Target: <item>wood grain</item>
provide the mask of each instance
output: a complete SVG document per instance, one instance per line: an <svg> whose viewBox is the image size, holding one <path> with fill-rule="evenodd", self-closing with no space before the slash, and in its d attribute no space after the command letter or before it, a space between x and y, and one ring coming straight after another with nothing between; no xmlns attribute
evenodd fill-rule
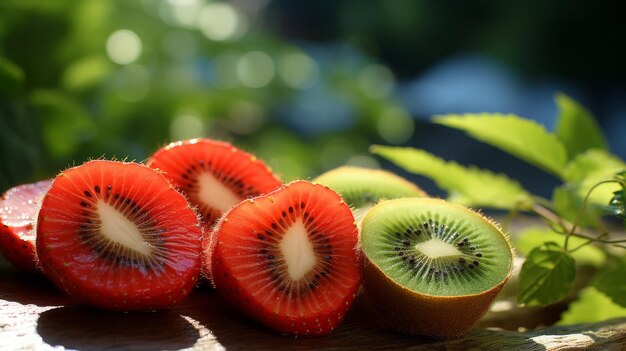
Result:
<svg viewBox="0 0 626 351"><path fill-rule="evenodd" d="M207 288L196 289L184 303L169 311L137 313L113 313L76 305L40 276L22 276L10 268L0 266L0 350L57 350L62 349L97 350L153 350L157 349L226 350L370 350L393 349L422 350L620 350L626 350L626 318L596 324L546 328L523 333L490 328L478 328L462 339L442 342L401 335L388 328L381 326L364 299L359 298L341 326L330 336L318 338L297 338L278 335L232 311L215 292Z"/></svg>

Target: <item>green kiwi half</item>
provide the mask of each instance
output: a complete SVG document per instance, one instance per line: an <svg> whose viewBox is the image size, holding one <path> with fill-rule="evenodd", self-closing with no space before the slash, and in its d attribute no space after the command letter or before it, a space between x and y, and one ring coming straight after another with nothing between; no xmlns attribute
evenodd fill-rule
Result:
<svg viewBox="0 0 626 351"><path fill-rule="evenodd" d="M343 199L351 208L358 223L368 210L381 200L409 197L423 197L427 196L425 192L413 183L403 178L388 171L348 166L344 166L326 172L317 177L314 181L329 187L341 195Z"/></svg>
<svg viewBox="0 0 626 351"><path fill-rule="evenodd" d="M481 215L461 206L437 199L423 198L408 198L385 201L372 208L363 220L361 231L361 245L367 261L364 281L365 293L372 302L395 327L409 333L439 338L449 338L461 335L471 328L488 309L512 271L513 253L508 239L494 223Z"/></svg>

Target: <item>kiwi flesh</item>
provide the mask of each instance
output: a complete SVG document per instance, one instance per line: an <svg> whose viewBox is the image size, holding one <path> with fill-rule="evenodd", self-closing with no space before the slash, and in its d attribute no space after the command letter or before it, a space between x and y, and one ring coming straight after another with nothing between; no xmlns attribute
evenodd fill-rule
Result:
<svg viewBox="0 0 626 351"><path fill-rule="evenodd" d="M370 302L391 325L405 333L443 339L458 337L470 330L487 311L509 276L512 268L514 255L507 236L491 221L467 208L438 199L424 198L407 198L384 201L372 208L364 218L361 229L360 242L366 261L364 272L364 292Z"/></svg>
<svg viewBox="0 0 626 351"><path fill-rule="evenodd" d="M382 200L409 197L424 197L428 195L415 184L389 171L350 166L342 166L319 175L314 181L327 186L339 193L345 202L350 206L358 224L367 212L371 208Z"/></svg>

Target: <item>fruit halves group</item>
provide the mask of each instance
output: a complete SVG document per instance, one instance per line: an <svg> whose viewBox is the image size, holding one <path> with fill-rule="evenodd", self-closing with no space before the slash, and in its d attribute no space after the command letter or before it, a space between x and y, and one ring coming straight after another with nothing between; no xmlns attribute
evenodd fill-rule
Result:
<svg viewBox="0 0 626 351"><path fill-rule="evenodd" d="M167 179L178 189L186 195L191 205L195 207L201 216L202 221L207 229L211 227L223 213L246 198L254 197L274 190L281 186L281 182L264 163L253 155L245 152L228 143L209 139L193 139L171 143L155 152L148 161L147 165L163 172Z"/></svg>
<svg viewBox="0 0 626 351"><path fill-rule="evenodd" d="M97 160L63 171L55 180L43 200L38 218L36 247L40 265L47 277L61 289L73 297L91 305L114 310L142 310L166 308L184 299L195 286L200 272L200 258L202 233L196 213L190 208L185 198L169 184L165 177L145 165L110 161Z"/></svg>
<svg viewBox="0 0 626 351"><path fill-rule="evenodd" d="M51 185L52 180L45 180L39 182L17 186L4 193L0 200L0 251L5 258L14 266L23 271L34 273L38 272L35 249L35 244L36 234L34 230L34 225L36 221L37 208L41 199Z"/></svg>
<svg viewBox="0 0 626 351"><path fill-rule="evenodd" d="M511 272L512 252L507 238L493 223L468 209L439 200L422 198L426 194L411 183L388 172L345 167L324 174L316 180L338 191L343 197L323 185L300 181L284 185L260 160L226 143L202 139L172 143L155 153L146 165L109 161L91 161L63 172L50 185L50 181L11 189L0 202L0 248L14 265L34 270L32 226L37 200L49 188L38 216L36 249L41 269L59 287L80 301L103 308L128 311L167 308L185 298L198 281L201 262L220 294L237 309L281 333L322 336L338 326L356 296L364 270L364 293L384 319L403 332L438 338L457 337L471 328L488 308ZM360 237L353 212L363 218ZM364 269L360 246L365 256Z"/></svg>
<svg viewBox="0 0 626 351"><path fill-rule="evenodd" d="M407 198L383 202L373 208L362 221L361 243L366 261L364 272L364 292L382 318L403 332L437 338L454 338L466 333L483 316L510 275L513 261L513 253L507 238L494 223L479 214L461 206L451 204L442 200L426 198Z"/></svg>
<svg viewBox="0 0 626 351"><path fill-rule="evenodd" d="M212 253L204 256L209 259L215 286L222 296L243 312L264 324L282 333L301 335L320 335L329 333L340 323L355 298L361 279L361 259L357 248L358 236L356 224L349 208L338 194L324 186L304 181L296 181L268 194L242 202L225 214L215 227L211 246L206 249Z"/></svg>

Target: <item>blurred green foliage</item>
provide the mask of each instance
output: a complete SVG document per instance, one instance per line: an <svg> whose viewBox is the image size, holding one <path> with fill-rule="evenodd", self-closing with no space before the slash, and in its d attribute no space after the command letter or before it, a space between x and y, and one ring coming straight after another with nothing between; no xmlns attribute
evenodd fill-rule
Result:
<svg viewBox="0 0 626 351"><path fill-rule="evenodd" d="M207 6L217 4L209 1L120 1L81 0L77 1L7 0L0 3L0 191L16 184L54 176L58 171L91 158L112 157L143 160L164 143L182 138L211 137L229 141L264 158L285 180L312 177L324 170L348 162L375 165L376 161L366 152L370 142L403 143L413 134L413 120L393 98L394 76L389 70L348 45L339 44L321 48L296 46L264 30L262 12L225 3L207 10ZM337 120L323 108L327 100L346 116ZM215 13L232 20L219 29L211 25ZM332 122L328 126L311 131L319 114ZM384 115L395 119L402 128L393 128L379 122ZM222 31L229 25L236 27L229 33Z"/></svg>

